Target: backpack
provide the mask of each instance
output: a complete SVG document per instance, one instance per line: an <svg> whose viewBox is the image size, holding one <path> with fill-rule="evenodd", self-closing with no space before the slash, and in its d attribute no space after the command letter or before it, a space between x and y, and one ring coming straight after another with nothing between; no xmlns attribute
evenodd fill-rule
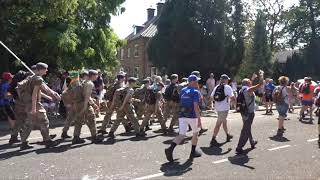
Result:
<svg viewBox="0 0 320 180"><path fill-rule="evenodd" d="M223 101L226 97L224 89L225 89L225 86L221 84L221 85L218 86L215 91L214 95L214 99L215 101L219 102Z"/></svg>
<svg viewBox="0 0 320 180"><path fill-rule="evenodd" d="M124 87L122 88L116 89L116 91L114 93L115 98L116 102L116 104L124 103L122 102L124 101L128 91L129 87Z"/></svg>
<svg viewBox="0 0 320 180"><path fill-rule="evenodd" d="M29 76L23 80L17 83L16 90L18 97L19 100L24 104L28 103L32 101L32 94L31 85L32 79L36 76L32 75L34 76Z"/></svg>
<svg viewBox="0 0 320 180"><path fill-rule="evenodd" d="M157 101L156 97L156 93L158 92L153 91L155 90L149 89L146 91L145 102L146 103L150 105L152 105L156 104L156 99Z"/></svg>
<svg viewBox="0 0 320 180"><path fill-rule="evenodd" d="M177 103L181 102L180 101L180 92L178 88L178 86L174 86L176 87L174 88L171 96L171 100Z"/></svg>
<svg viewBox="0 0 320 180"><path fill-rule="evenodd" d="M279 87L277 88L276 88L274 93L273 94L273 99L274 103L279 104L283 104L285 99L283 96L282 91L283 93L283 89L286 87L281 88Z"/></svg>
<svg viewBox="0 0 320 180"><path fill-rule="evenodd" d="M83 83L78 83L78 84L72 87L68 87L65 91L62 92L61 98L64 104L71 104L75 103L80 102L84 99L83 94Z"/></svg>
<svg viewBox="0 0 320 180"><path fill-rule="evenodd" d="M307 95L305 94L310 94L311 89L310 88L310 84L304 84L301 88L301 93Z"/></svg>
<svg viewBox="0 0 320 180"><path fill-rule="evenodd" d="M244 115L247 115L248 111L248 107L254 102L252 100L247 106L246 100L245 102L244 90L240 90L239 93L238 98L237 96L236 112L238 112Z"/></svg>
<svg viewBox="0 0 320 180"><path fill-rule="evenodd" d="M118 82L115 83L111 86L108 87L105 94L105 99L111 101L113 100L113 97L117 89L121 88L120 87Z"/></svg>
<svg viewBox="0 0 320 180"><path fill-rule="evenodd" d="M172 95L176 85L172 84L171 84L165 89L164 98L167 100L171 100Z"/></svg>

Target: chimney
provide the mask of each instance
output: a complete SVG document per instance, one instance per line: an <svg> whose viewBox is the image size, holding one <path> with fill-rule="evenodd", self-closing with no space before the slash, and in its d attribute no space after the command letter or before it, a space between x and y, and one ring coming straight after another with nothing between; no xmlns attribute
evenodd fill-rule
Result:
<svg viewBox="0 0 320 180"><path fill-rule="evenodd" d="M164 3L159 3L161 2L157 3L157 16L161 16L160 15L162 11L164 6Z"/></svg>
<svg viewBox="0 0 320 180"><path fill-rule="evenodd" d="M148 8L147 11L148 16L147 19L148 17L147 21L149 21L153 18L155 13L155 9L152 8Z"/></svg>

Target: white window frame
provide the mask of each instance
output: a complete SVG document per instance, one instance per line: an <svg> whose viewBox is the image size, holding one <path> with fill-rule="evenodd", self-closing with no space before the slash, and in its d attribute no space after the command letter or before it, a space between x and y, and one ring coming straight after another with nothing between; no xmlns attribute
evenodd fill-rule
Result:
<svg viewBox="0 0 320 180"><path fill-rule="evenodd" d="M131 51L130 46L127 50L127 58L130 58L131 56Z"/></svg>
<svg viewBox="0 0 320 180"><path fill-rule="evenodd" d="M151 70L150 75L152 76L153 75L157 75L157 68L155 67L151 67Z"/></svg>
<svg viewBox="0 0 320 180"><path fill-rule="evenodd" d="M123 60L124 60L124 49L122 47L120 50L120 59Z"/></svg>
<svg viewBox="0 0 320 180"><path fill-rule="evenodd" d="M139 57L139 46L140 45L136 44L134 46L134 57Z"/></svg>
<svg viewBox="0 0 320 180"><path fill-rule="evenodd" d="M137 78L139 78L139 72L140 68L141 67L138 66L134 67L134 69L133 76Z"/></svg>

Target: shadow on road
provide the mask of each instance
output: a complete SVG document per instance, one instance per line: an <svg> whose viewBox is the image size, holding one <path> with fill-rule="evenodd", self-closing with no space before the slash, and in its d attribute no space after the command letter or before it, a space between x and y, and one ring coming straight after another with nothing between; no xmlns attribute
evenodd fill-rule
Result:
<svg viewBox="0 0 320 180"><path fill-rule="evenodd" d="M252 158L249 158L247 154L247 153L251 151L253 149L246 149L245 151L244 149L244 154L237 155L229 157L228 158L229 162L234 165L236 165L247 168L252 170L256 169L252 166L246 165Z"/></svg>
<svg viewBox="0 0 320 180"><path fill-rule="evenodd" d="M192 170L191 166L193 163L193 161L191 160L187 160L185 163L181 164L178 162L172 162L174 163L169 162L161 165L160 171L164 172L164 176L180 176Z"/></svg>
<svg viewBox="0 0 320 180"><path fill-rule="evenodd" d="M200 148L203 152L204 153L208 155L214 155L219 156L224 155L230 153L232 149L230 148L229 148L225 151L223 153L223 149L220 147L200 147Z"/></svg>
<svg viewBox="0 0 320 180"><path fill-rule="evenodd" d="M276 135L275 136L269 137L269 139L274 141L281 142L286 142L291 141L285 137Z"/></svg>
<svg viewBox="0 0 320 180"><path fill-rule="evenodd" d="M187 141L189 141L193 138L191 137L186 137L188 138L184 138L184 140L179 144L182 145L180 144L185 144L189 142ZM168 139L170 140L163 141L163 144L169 144L167 145L172 144L170 143L174 140L172 139Z"/></svg>

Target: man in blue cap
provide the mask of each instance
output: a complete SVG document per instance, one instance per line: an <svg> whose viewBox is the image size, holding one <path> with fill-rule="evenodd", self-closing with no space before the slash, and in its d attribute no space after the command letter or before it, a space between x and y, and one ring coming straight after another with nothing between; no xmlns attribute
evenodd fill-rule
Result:
<svg viewBox="0 0 320 180"><path fill-rule="evenodd" d="M195 75L190 75L188 78L188 83L189 81L188 87L182 89L180 97L180 104L181 108L179 120L179 134L173 141L170 146L170 147L165 149L165 153L166 157L169 162L173 162L174 161L173 156L173 152L176 145L181 143L183 141L188 130L188 126L190 126L192 130L193 134L192 141L192 146L190 155L189 160L193 160L193 158L200 157L201 153L195 149L197 145L198 139L198 130L199 132L198 125L200 121L201 123L200 111L200 107L199 105L201 96L199 90L197 90L199 78Z"/></svg>

